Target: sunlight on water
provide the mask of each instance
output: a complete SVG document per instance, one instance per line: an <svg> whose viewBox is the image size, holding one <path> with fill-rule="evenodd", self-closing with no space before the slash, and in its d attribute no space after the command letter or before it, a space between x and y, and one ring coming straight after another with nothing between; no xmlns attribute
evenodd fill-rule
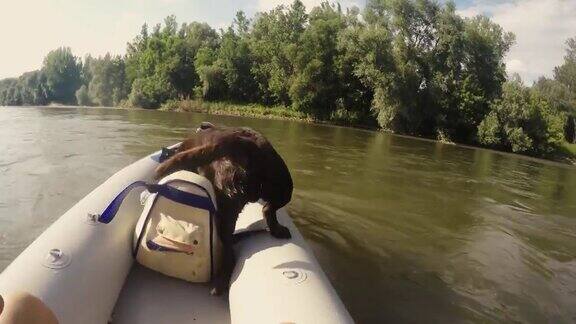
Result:
<svg viewBox="0 0 576 324"><path fill-rule="evenodd" d="M366 131L293 122L134 110L57 108L0 108L0 270L4 267L50 224L77 201L119 169L158 148L178 141L203 120L235 126L250 126L264 133L284 156L293 174L296 190L289 210L355 319L360 323L402 322L509 321L562 323L576 321L576 168L484 150L466 148Z"/></svg>

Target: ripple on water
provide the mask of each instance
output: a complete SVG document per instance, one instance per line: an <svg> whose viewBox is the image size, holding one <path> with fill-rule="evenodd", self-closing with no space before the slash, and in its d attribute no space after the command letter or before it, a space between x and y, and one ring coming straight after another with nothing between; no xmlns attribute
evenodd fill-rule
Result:
<svg viewBox="0 0 576 324"><path fill-rule="evenodd" d="M1 158L0 156L0 167L6 168L11 166L13 165L20 164L24 162L38 158L41 158L42 156L41 154L37 154L20 156L17 157L12 160L4 160L10 158L10 152L5 152Z"/></svg>

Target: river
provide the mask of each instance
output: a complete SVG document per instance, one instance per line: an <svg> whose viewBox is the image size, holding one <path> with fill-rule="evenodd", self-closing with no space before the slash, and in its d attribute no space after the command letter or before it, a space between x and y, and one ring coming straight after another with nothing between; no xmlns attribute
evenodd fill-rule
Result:
<svg viewBox="0 0 576 324"><path fill-rule="evenodd" d="M288 211L308 241L339 294L358 323L437 322L543 322L564 323L576 321L576 168L564 165L481 149L469 148L369 131L294 122L157 111L77 108L8 108L0 108L0 271L4 268L50 224L82 197L122 167L161 147L178 141L203 120L234 126L250 126L264 133L286 159L295 180L295 194Z"/></svg>

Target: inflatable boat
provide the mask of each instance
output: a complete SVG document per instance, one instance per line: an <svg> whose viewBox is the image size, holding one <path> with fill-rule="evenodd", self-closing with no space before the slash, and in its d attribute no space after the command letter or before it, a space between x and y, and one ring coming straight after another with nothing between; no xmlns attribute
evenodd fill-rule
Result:
<svg viewBox="0 0 576 324"><path fill-rule="evenodd" d="M290 229L293 238L286 240L276 239L264 231L254 231L265 227L261 213L262 206L257 203L247 205L239 217L236 233L252 231L234 246L237 259L228 294L221 296L211 296L209 283L192 283L161 274L135 262L133 255L135 227L145 207L140 198L144 189L136 189L128 193L111 224L104 224L97 219L123 189L137 181L152 183L152 175L159 162L161 152L156 152L122 169L90 193L64 214L23 251L0 275L0 295L5 298L4 313L15 307L8 297L24 293L33 298L60 324L127 323L353 323L352 319L296 227L284 209L278 212L278 221ZM31 307L26 313L35 312Z"/></svg>

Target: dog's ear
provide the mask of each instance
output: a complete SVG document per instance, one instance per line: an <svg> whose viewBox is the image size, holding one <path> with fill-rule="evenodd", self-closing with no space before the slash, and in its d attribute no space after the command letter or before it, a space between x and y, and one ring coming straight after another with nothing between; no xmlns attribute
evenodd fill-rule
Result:
<svg viewBox="0 0 576 324"><path fill-rule="evenodd" d="M216 126L213 124L209 122L203 121L200 125L196 130L197 133L201 131L202 131L215 128Z"/></svg>

